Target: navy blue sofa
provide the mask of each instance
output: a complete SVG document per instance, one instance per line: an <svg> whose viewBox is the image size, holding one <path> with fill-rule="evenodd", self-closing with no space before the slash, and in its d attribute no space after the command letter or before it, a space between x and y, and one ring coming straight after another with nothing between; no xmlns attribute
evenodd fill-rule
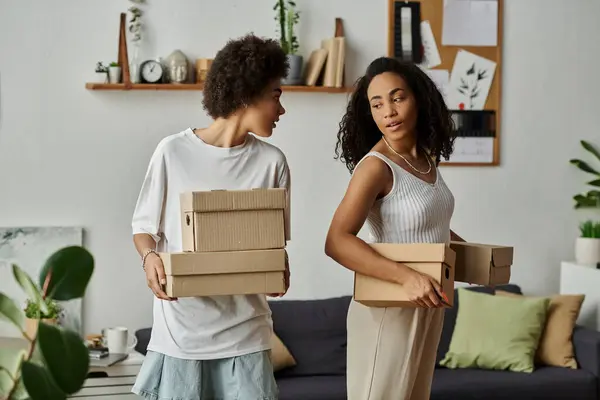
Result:
<svg viewBox="0 0 600 400"><path fill-rule="evenodd" d="M351 296L316 300L279 300L270 302L273 313L274 330L296 359L298 365L277 372L276 377L280 391L280 400L343 400L347 399L345 378L346 360L346 316ZM574 332L573 340L577 360L580 366L578 370L540 366L532 374L503 371L490 371L474 369L451 370L438 366L435 371L432 389L431 400L538 400L559 399L572 400L600 400L600 333L578 326ZM437 356L440 361L449 348L459 303L458 293L455 293L455 306L446 310L443 332ZM138 339L138 351L145 353L151 329L147 328L135 332ZM497 288L521 294L520 286L510 284ZM472 287L468 289L493 293L493 289L485 287Z"/></svg>

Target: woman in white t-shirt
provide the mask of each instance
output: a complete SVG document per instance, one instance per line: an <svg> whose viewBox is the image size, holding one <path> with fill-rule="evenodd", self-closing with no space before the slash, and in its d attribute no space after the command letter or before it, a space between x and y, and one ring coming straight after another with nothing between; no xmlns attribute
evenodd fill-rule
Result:
<svg viewBox="0 0 600 400"><path fill-rule="evenodd" d="M159 143L151 158L133 215L132 225L135 246L141 257L147 283L154 294L152 331L145 360L132 391L147 399L176 400L233 399L242 400L277 399L278 392L269 355L272 324L270 309L265 295L251 295L169 298L164 291L165 275L158 251L177 252L182 250L179 199L180 192L198 190L268 188L286 188L289 199L290 175L286 159L281 150L259 138L270 137L280 117L285 111L280 102L282 78L286 76L289 67L286 55L277 42L248 35L231 41L217 53L205 82L203 106L214 121L209 127L198 129L188 128L165 138ZM289 286L289 266L286 272L286 291ZM286 240L290 239L288 214Z"/></svg>

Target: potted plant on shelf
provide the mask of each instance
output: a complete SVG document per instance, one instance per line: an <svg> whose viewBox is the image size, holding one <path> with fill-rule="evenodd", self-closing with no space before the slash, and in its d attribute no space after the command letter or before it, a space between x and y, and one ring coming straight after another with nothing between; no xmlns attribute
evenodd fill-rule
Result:
<svg viewBox="0 0 600 400"><path fill-rule="evenodd" d="M116 62L111 62L108 68L109 82L110 83L120 83L121 79L121 66Z"/></svg>
<svg viewBox="0 0 600 400"><path fill-rule="evenodd" d="M99 83L106 83L108 80L108 69L101 61L97 62L95 71L96 73L96 79L97 79Z"/></svg>
<svg viewBox="0 0 600 400"><path fill-rule="evenodd" d="M577 238L575 255L577 264L588 265L595 265L600 262L600 222L595 222L591 220L588 220L580 224L580 237Z"/></svg>
<svg viewBox="0 0 600 400"><path fill-rule="evenodd" d="M62 309L55 300L49 299L45 300L46 306L43 311L37 303L27 298L25 309L24 307L25 319L25 332L29 338L34 339L36 334L39 322L41 321L47 324L53 325L57 325L59 316Z"/></svg>
<svg viewBox="0 0 600 400"><path fill-rule="evenodd" d="M298 52L299 47L298 40L295 31L295 27L299 20L299 13L296 9L296 3L292 0L278 0L272 9L276 12L275 20L278 22L279 41L283 49L287 55L290 66L288 76L281 82L286 85L301 85L302 79L303 57Z"/></svg>
<svg viewBox="0 0 600 400"><path fill-rule="evenodd" d="M580 224L580 231L581 235L577 238L575 248L575 254L576 262L582 264L595 264L600 263L600 222L594 222L590 219ZM600 210L600 172L589 164L581 159L571 159L570 163L578 168L582 171L594 177L586 183L593 188L586 192L577 194L573 197L575 210L589 209L594 210ZM580 141L581 146L597 160L600 161L600 152L592 145L588 141Z"/></svg>

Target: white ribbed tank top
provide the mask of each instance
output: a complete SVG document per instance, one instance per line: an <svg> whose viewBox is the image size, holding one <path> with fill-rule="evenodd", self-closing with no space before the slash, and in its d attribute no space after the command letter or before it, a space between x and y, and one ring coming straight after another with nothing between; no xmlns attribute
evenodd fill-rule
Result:
<svg viewBox="0 0 600 400"><path fill-rule="evenodd" d="M375 202L368 214L367 221L370 228L370 239L372 243L448 243L450 239L450 224L454 209L454 196L445 183L438 169L436 167L436 181L432 184L426 182L410 173L379 152L371 151L359 163L367 157L376 156L386 163L392 171L393 177L393 185L391 191L385 196Z"/></svg>

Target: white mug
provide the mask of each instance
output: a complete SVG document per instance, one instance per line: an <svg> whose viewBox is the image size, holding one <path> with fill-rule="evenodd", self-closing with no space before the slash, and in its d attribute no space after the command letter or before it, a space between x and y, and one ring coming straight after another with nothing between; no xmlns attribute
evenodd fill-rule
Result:
<svg viewBox="0 0 600 400"><path fill-rule="evenodd" d="M137 345L137 338L133 335L129 335L127 328L123 327L111 327L103 330L104 342L110 353L127 354ZM132 342L131 344L128 342Z"/></svg>

